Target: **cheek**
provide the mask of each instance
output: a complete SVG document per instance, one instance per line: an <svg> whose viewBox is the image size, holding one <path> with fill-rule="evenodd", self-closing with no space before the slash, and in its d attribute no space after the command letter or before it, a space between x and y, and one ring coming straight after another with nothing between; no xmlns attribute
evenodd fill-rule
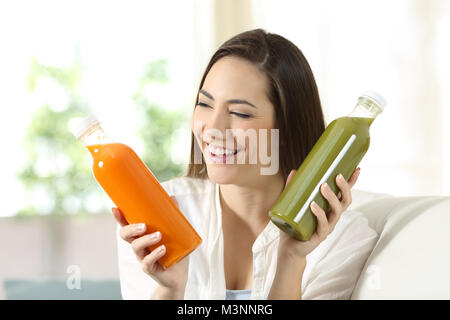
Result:
<svg viewBox="0 0 450 320"><path fill-rule="evenodd" d="M192 121L193 125L195 122L201 122L203 125L207 124L213 115L211 111L211 110L204 108L200 107L196 107L194 110L192 117Z"/></svg>
<svg viewBox="0 0 450 320"><path fill-rule="evenodd" d="M266 121L256 121L254 122L248 122L235 129L241 129L237 131L235 138L241 147L245 147L246 151L247 157L246 163L255 163L255 159L260 159L260 152L266 155L269 154L273 144L277 144L278 140L276 134L272 134L273 127Z"/></svg>
<svg viewBox="0 0 450 320"><path fill-rule="evenodd" d="M256 133L257 139L259 144L260 141L266 145L270 145L271 143L271 132L272 130L276 130L272 124L272 122L267 120L263 120L261 121L257 121L251 124L247 129L254 130Z"/></svg>
<svg viewBox="0 0 450 320"><path fill-rule="evenodd" d="M257 134L257 150L258 160L262 156L268 157L272 155L272 151L279 152L279 129L272 126L272 123L266 122L267 123L262 123L260 127L256 130Z"/></svg>
<svg viewBox="0 0 450 320"><path fill-rule="evenodd" d="M192 122L193 124L195 120L196 121L200 120L201 116L201 112L199 112L199 108L197 106L194 110L192 117Z"/></svg>
<svg viewBox="0 0 450 320"><path fill-rule="evenodd" d="M204 116L204 115L198 107L194 110L191 123L191 128L193 133L196 138L199 138L201 133L202 127L205 121Z"/></svg>

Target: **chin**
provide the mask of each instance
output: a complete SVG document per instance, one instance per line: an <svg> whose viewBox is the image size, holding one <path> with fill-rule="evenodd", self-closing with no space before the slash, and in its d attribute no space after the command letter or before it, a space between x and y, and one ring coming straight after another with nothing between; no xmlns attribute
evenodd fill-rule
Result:
<svg viewBox="0 0 450 320"><path fill-rule="evenodd" d="M239 182L242 178L242 172L239 172L240 170L232 166L223 164L222 165L214 164L207 164L207 170L208 176L211 181L217 184L239 184Z"/></svg>

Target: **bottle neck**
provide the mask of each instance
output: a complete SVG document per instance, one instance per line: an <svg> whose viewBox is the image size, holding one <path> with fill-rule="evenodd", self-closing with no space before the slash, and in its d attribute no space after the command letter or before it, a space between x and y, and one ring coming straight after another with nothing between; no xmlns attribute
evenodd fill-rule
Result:
<svg viewBox="0 0 450 320"><path fill-rule="evenodd" d="M350 117L369 118L375 119L382 111L382 110L378 105L377 103L372 100L365 97L359 97L358 102L355 107L351 113L346 116Z"/></svg>
<svg viewBox="0 0 450 320"><path fill-rule="evenodd" d="M106 134L100 125L101 124L96 124L80 136L79 139L86 147L91 145L104 144L113 143L110 139Z"/></svg>

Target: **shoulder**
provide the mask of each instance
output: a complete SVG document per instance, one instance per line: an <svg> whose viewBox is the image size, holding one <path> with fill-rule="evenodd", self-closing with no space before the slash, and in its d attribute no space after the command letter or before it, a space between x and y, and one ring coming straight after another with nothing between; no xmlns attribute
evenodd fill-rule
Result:
<svg viewBox="0 0 450 320"><path fill-rule="evenodd" d="M377 232L370 227L367 218L360 212L356 210L346 210L341 216L335 227L335 229L326 240L329 240L328 245L331 249L334 245L335 249L351 246L355 248L358 247L361 249L371 247L378 238Z"/></svg>
<svg viewBox="0 0 450 320"><path fill-rule="evenodd" d="M332 233L311 253L307 257L307 266L304 273L305 284L303 297L305 299L349 299L356 283L372 250L375 245L379 235L369 226L368 221L360 212L352 210L346 210L341 216Z"/></svg>
<svg viewBox="0 0 450 320"><path fill-rule="evenodd" d="M378 237L377 232L370 227L367 218L360 212L356 210L346 210L342 215L336 227L338 233L344 234L348 237L353 238L371 238Z"/></svg>
<svg viewBox="0 0 450 320"><path fill-rule="evenodd" d="M338 263L342 267L346 266L345 261L349 264L353 264L353 267L362 268L368 256L375 245L378 238L377 232L370 227L367 220L360 212L353 210L344 211L334 229L323 242L307 256L311 268L316 270L311 270L311 276L317 272L320 274L319 270L335 270ZM342 271L343 275L348 272ZM347 265L348 270L352 269Z"/></svg>
<svg viewBox="0 0 450 320"><path fill-rule="evenodd" d="M320 260L331 257L341 256L345 257L349 255L363 253L371 250L378 238L377 232L370 227L367 219L359 211L353 210L348 210L343 212L333 231L311 254L315 259Z"/></svg>

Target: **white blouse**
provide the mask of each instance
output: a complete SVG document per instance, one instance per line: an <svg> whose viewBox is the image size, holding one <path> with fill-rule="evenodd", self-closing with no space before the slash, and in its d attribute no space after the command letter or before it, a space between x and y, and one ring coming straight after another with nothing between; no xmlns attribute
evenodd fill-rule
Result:
<svg viewBox="0 0 450 320"><path fill-rule="evenodd" d="M226 292L226 300L250 300L251 298L251 289L247 290L231 290L227 289Z"/></svg>
<svg viewBox="0 0 450 320"><path fill-rule="evenodd" d="M226 286L224 268L224 250L219 186L210 180L185 177L180 177L160 183L169 195L175 196L181 210L203 240L201 245L189 255L189 264L188 277L184 299L215 299L222 300L226 298ZM306 257L306 265L302 280L302 299L349 299L366 261L378 238L378 234L368 226L367 220L359 212L347 210L342 215L333 232ZM252 247L253 259L253 278L250 299L267 299L275 274L277 262L277 252L280 230L270 221L263 231L259 234ZM155 292L157 284L150 276L144 273L129 243L119 237L120 225L117 231L118 256L121 290L123 299L150 299Z"/></svg>

